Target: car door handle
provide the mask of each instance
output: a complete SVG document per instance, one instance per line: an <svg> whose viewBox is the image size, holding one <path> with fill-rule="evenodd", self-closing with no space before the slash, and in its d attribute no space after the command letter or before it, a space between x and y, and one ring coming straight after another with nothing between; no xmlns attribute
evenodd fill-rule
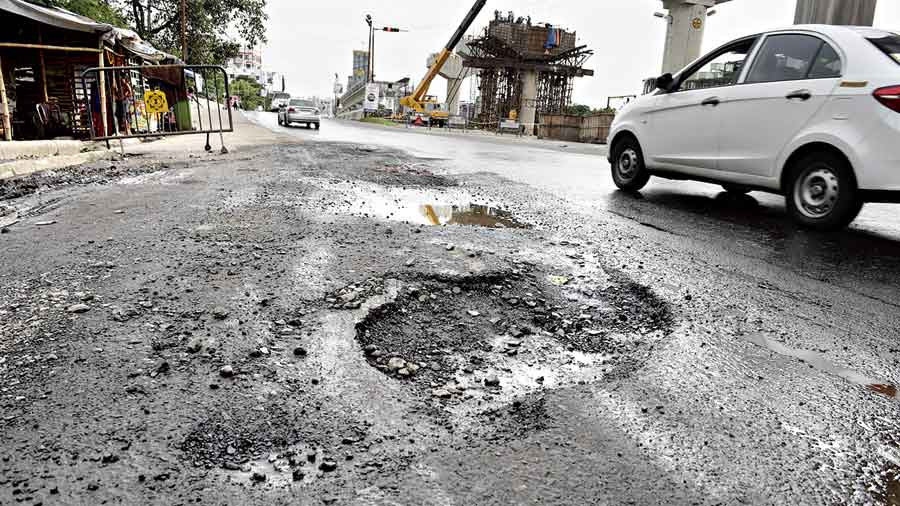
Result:
<svg viewBox="0 0 900 506"><path fill-rule="evenodd" d="M786 98L789 100L796 100L798 99L802 101L806 101L813 97L809 90L797 90L787 95Z"/></svg>
<svg viewBox="0 0 900 506"><path fill-rule="evenodd" d="M720 100L716 97L712 97L705 100L700 104L703 106L712 106L714 107L719 105L720 104Z"/></svg>

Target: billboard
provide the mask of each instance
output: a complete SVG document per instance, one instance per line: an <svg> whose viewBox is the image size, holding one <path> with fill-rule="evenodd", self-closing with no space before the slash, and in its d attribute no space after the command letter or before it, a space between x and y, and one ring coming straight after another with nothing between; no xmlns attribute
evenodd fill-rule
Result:
<svg viewBox="0 0 900 506"><path fill-rule="evenodd" d="M376 83L370 83L366 85L366 94L364 102L364 110L368 112L374 111L378 111L378 104L380 96L380 86Z"/></svg>

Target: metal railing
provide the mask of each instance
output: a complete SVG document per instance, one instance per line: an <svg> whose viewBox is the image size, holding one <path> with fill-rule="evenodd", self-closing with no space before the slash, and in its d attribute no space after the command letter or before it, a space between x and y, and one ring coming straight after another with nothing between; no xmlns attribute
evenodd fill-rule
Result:
<svg viewBox="0 0 900 506"><path fill-rule="evenodd" d="M121 140L125 139L206 134L206 150L211 152L210 135L219 134L222 153L226 153L223 134L234 130L229 82L227 73L223 67L214 65L146 65L138 66L92 67L81 73L82 90L86 98L91 139L97 141Z"/></svg>

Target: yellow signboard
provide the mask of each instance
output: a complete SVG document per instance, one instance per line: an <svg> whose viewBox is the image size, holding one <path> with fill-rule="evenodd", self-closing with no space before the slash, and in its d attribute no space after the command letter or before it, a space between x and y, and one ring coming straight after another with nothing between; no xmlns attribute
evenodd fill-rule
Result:
<svg viewBox="0 0 900 506"><path fill-rule="evenodd" d="M146 109L147 113L166 113L169 109L165 93L158 91L147 91L144 95L144 101L146 105Z"/></svg>
<svg viewBox="0 0 900 506"><path fill-rule="evenodd" d="M703 22L701 18L697 17L692 20L692 25L695 30L699 30L703 27Z"/></svg>

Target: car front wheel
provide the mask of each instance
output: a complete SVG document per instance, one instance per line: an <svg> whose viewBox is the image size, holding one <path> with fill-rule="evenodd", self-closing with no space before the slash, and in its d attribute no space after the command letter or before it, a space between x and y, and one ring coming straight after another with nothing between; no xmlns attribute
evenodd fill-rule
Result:
<svg viewBox="0 0 900 506"><path fill-rule="evenodd" d="M858 194L855 178L851 167L843 158L830 153L815 153L802 158L792 168L790 182L786 190L787 209L794 220L806 227L821 230L833 230L846 227L857 217L862 208L863 203Z"/></svg>
<svg viewBox="0 0 900 506"><path fill-rule="evenodd" d="M632 137L628 137L618 142L614 147L611 167L613 180L617 187L623 190L632 192L641 190L649 181L650 175L644 164L643 153L637 140Z"/></svg>

